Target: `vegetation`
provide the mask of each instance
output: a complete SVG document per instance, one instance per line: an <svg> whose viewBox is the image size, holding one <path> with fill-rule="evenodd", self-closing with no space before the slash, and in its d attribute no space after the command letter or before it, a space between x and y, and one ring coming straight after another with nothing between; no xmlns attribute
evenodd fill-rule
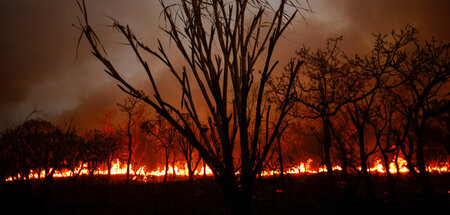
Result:
<svg viewBox="0 0 450 215"><path fill-rule="evenodd" d="M407 188L400 186L400 181L406 181L426 196L440 196L446 189L434 182L448 176L430 176L429 164L448 165L450 144L449 137L449 85L450 69L448 53L450 44L436 40L420 41L416 29L410 26L386 35L376 34L373 48L368 55L345 55L340 48L341 37L329 39L324 48L313 51L306 46L298 51L283 69L279 69L275 50L285 31L300 12L309 10L295 1L282 0L275 6L268 1L179 0L171 6L161 1L165 23L164 29L183 61L175 61L161 41L155 49L144 44L129 26L114 20L112 28L121 34L142 66L152 91L147 93L128 82L111 62L99 37L89 21L85 2L79 3L82 16L79 20L80 37L87 40L93 54L106 68L106 73L117 81L121 90L130 96L118 107L128 117L122 126L104 122L103 129L83 132L75 129L70 124L62 128L42 119L27 119L21 124L2 132L0 142L0 177L3 184L9 176L15 181L31 183L29 176L36 173L51 185L54 172L63 169L70 170L72 178L77 179L81 171L80 167L86 168L91 176L102 166L106 166L109 175L113 161L118 159L127 163L126 183L130 185L131 167L153 162L165 169L163 182L167 185L169 165L186 164L191 185L199 181L196 172L202 164L209 167L216 183L214 189L219 190L226 205L216 207L231 214L250 214L268 205L262 201L271 192L270 202L287 192L274 207L281 210L284 201L290 205L289 198L305 200L311 195L313 203L323 204L324 200L314 195L319 193L330 198L333 204L343 203L338 198L374 203L361 209L369 210L381 205L386 206L407 204L405 198ZM155 57L165 65L167 71L176 81L176 86L181 95L181 104L172 104L170 99L164 97L146 59L148 55ZM326 178L320 174L307 179L286 176L284 170L313 158L310 169L326 169ZM388 183L383 184L380 176L372 174L370 168L376 159L381 160ZM295 189L303 183L319 187L316 194L309 194L311 188ZM400 175L400 159L404 159L410 176ZM260 179L263 171L274 171L273 179ZM146 107L157 114L144 114ZM265 190L264 182L275 189ZM380 212L397 213L389 208ZM200 94L194 94L193 88L199 88ZM207 108L205 112L200 112L201 105ZM308 180L324 182L319 185ZM152 162L141 162L144 157ZM299 194L306 189L308 194Z"/></svg>

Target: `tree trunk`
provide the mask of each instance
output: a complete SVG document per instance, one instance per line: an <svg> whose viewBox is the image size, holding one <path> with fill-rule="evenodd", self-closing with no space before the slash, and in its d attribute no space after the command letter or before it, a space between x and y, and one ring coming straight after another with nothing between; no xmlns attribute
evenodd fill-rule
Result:
<svg viewBox="0 0 450 215"><path fill-rule="evenodd" d="M367 170L367 156L365 150L365 136L364 127L358 129L359 138L358 139L359 146L361 171L365 182L367 194L371 200L375 199L374 193L370 176Z"/></svg>
<svg viewBox="0 0 450 215"><path fill-rule="evenodd" d="M282 156L282 152L280 140L280 138L278 135L277 139L277 143L279 156L280 172L280 177L283 191L285 190L285 186L284 169L283 160Z"/></svg>
<svg viewBox="0 0 450 215"><path fill-rule="evenodd" d="M193 180L194 171L193 171L191 166L188 164L188 172L189 182L192 182Z"/></svg>
<svg viewBox="0 0 450 215"><path fill-rule="evenodd" d="M175 155L173 155L172 164L172 175L173 173L172 178L174 180L176 176L175 164L176 166L175 161Z"/></svg>
<svg viewBox="0 0 450 215"><path fill-rule="evenodd" d="M206 163L203 159L203 176L206 177Z"/></svg>
<svg viewBox="0 0 450 215"><path fill-rule="evenodd" d="M253 183L250 183L246 185L242 185L242 188L240 194L240 202L238 202L238 208L240 208L241 212L242 213L236 213L238 214L247 215L252 213L252 201L251 203L252 192L253 188L252 190Z"/></svg>
<svg viewBox="0 0 450 215"><path fill-rule="evenodd" d="M108 172L108 177L109 179L111 175L111 171L112 165L110 161L109 160L107 164Z"/></svg>
<svg viewBox="0 0 450 215"><path fill-rule="evenodd" d="M108 174L108 183L112 182L111 181L111 174L112 164L112 160L110 159L109 158L107 162Z"/></svg>
<svg viewBox="0 0 450 215"><path fill-rule="evenodd" d="M422 188L424 193L433 193L433 190L429 181L428 177L428 173L426 170L424 156L424 150L423 129L420 129L420 130L416 132L417 138L417 149L416 154L417 164L419 171L419 176L422 183L423 188Z"/></svg>
<svg viewBox="0 0 450 215"><path fill-rule="evenodd" d="M345 191L347 195L350 195L352 191L351 190L351 183L350 178L348 172L348 162L346 157L346 153L342 148L341 152L342 166L342 172L345 183Z"/></svg>
<svg viewBox="0 0 450 215"><path fill-rule="evenodd" d="M127 129L128 139L128 153L127 170L126 179L126 183L129 184L130 174L130 167L132 155L132 142L131 125L131 115L130 113L129 117Z"/></svg>
<svg viewBox="0 0 450 215"><path fill-rule="evenodd" d="M242 186L238 187L234 174L229 176L224 179L224 183L222 186L222 190L228 206L230 210L229 211L231 215L247 215L251 214L251 198L253 186L253 183L251 179L241 179L241 185Z"/></svg>
<svg viewBox="0 0 450 215"><path fill-rule="evenodd" d="M398 162L399 157L399 153L400 153L398 149L395 151L397 151L395 159L396 173L397 176L401 175L400 174L400 166Z"/></svg>
<svg viewBox="0 0 450 215"><path fill-rule="evenodd" d="M324 118L322 118L323 122L323 142L325 158L325 164L327 169L327 173L330 183L330 188L331 192L334 192L334 188L335 184L334 176L332 168L331 159L331 142L330 123L331 123L328 117Z"/></svg>
<svg viewBox="0 0 450 215"><path fill-rule="evenodd" d="M380 149L383 158L386 175L388 179L388 191L389 189L388 200L389 202L394 203L396 202L396 195L394 187L394 180L392 175L390 172L389 158L388 157L386 153L382 148L381 151Z"/></svg>
<svg viewBox="0 0 450 215"><path fill-rule="evenodd" d="M52 184L53 184L54 179L53 175L54 177L54 168L48 171L48 175L46 170L46 174L44 180L46 185L49 186Z"/></svg>
<svg viewBox="0 0 450 215"><path fill-rule="evenodd" d="M407 167L409 171L409 174L413 176L417 174L416 173L414 165L412 162L412 153L410 154L406 154L405 152L404 156L405 160L407 163Z"/></svg>
<svg viewBox="0 0 450 215"><path fill-rule="evenodd" d="M168 148L165 148L165 172L163 180L163 183L166 183L167 182L167 178L169 167L169 161Z"/></svg>
<svg viewBox="0 0 450 215"><path fill-rule="evenodd" d="M188 173L187 171L188 175L188 179L190 183L191 182L193 181L193 172L191 163L192 157L192 156L189 150L185 153L183 153L185 158L186 164L185 171L187 167Z"/></svg>
<svg viewBox="0 0 450 215"><path fill-rule="evenodd" d="M408 139L408 143L409 153L406 152L406 149L402 150L403 155L405 160L407 162L407 166L410 175L415 176L416 174L415 168L413 163L412 160L412 156L414 153L414 141L412 137L409 137Z"/></svg>
<svg viewBox="0 0 450 215"><path fill-rule="evenodd" d="M38 171L38 180L42 179L41 178L41 174L42 168L43 167L39 166Z"/></svg>

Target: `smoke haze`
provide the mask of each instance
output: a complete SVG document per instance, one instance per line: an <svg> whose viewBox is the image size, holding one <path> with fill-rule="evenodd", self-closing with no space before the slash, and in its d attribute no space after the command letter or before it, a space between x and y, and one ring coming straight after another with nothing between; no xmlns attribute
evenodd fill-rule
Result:
<svg viewBox="0 0 450 215"><path fill-rule="evenodd" d="M122 101L124 95L117 87L115 82L103 72L104 66L91 54L85 39L81 43L76 55L77 43L80 32L71 25L77 23L76 17L80 15L76 1L42 0L38 1L26 0L8 0L0 2L0 23L3 28L0 41L0 121L14 123L24 119L35 107L42 111L39 116L60 124L73 119L78 126L85 127L95 126L97 117L102 117L105 112L117 110L116 103ZM344 36L343 49L348 53L364 53L372 47L373 39L372 33L389 33L393 28L399 29L409 24L419 29L421 38L428 39L434 36L438 39L448 42L450 38L448 13L450 2L445 0L428 1L416 0L385 0L371 1L349 0L334 1L330 0L309 1L314 13L303 13L305 20L298 19L278 48L278 56L285 59L294 56L295 50L302 46L321 47L328 37ZM91 25L95 26L112 60L128 80L140 86L144 89L149 89L146 80L142 78L144 74L136 59L126 46L119 44L123 41L119 34L106 27L113 22L108 16L115 18L124 24L129 24L136 34L151 47L155 47L156 39L166 37L158 28L163 20L160 16L161 8L158 1L134 0L125 1L113 0L87 1ZM149 59L152 70L156 72L156 77L166 96L178 100L179 92L171 87L171 79L165 75L163 66L153 59Z"/></svg>

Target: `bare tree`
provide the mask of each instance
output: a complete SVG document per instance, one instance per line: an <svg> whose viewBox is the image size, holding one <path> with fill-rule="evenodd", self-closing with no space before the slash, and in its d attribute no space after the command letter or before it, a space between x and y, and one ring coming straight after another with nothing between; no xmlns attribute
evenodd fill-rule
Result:
<svg viewBox="0 0 450 215"><path fill-rule="evenodd" d="M369 196L372 200L375 199L375 195L373 189L372 183L368 171L369 164L368 161L369 157L377 152L378 147L379 146L375 144L371 150L368 150L369 146L366 140L366 132L369 121L376 110L374 109L374 105L376 102L376 92L373 92L372 94L365 98L359 101L353 102L346 104L346 108L348 116L350 116L351 121L356 129L356 138L358 145L361 171L366 187Z"/></svg>
<svg viewBox="0 0 450 215"><path fill-rule="evenodd" d="M345 183L344 186L347 195L353 195L352 187L351 182L349 175L349 170L351 169L355 170L354 159L356 152L355 153L356 147L356 143L354 136L354 130L347 129L351 126L351 122L348 122L345 112L341 111L342 112L338 113L334 119L335 123L330 126L330 129L335 141L334 147L335 146L338 152L341 161L342 173L343 179Z"/></svg>
<svg viewBox="0 0 450 215"><path fill-rule="evenodd" d="M402 153L406 160L411 174L417 173L411 158L416 154L417 165L425 190L432 191L427 179L427 173L423 154L424 144L423 135L428 119L444 113L450 109L450 103L445 99L448 95L446 88L450 76L448 58L449 44L433 40L427 41L422 45L417 38L417 30L411 26L407 26L399 31L393 31L389 36L378 34L371 55L362 59L357 56L349 61L361 70L376 76L383 88L388 89L390 101L383 101L389 103L392 113L384 117L388 122L388 134L386 141L394 140L396 147L400 148ZM392 121L395 117L396 122ZM382 132L379 130L374 133Z"/></svg>
<svg viewBox="0 0 450 215"><path fill-rule="evenodd" d="M309 49L304 47L297 52L299 58L305 62L305 65L300 76L296 79L295 86L295 90L297 93L297 101L300 104L293 114L301 118L320 119L322 130L322 144L324 156L324 162L327 169L327 173L331 181L331 189L333 189L334 179L331 160L332 138L332 118L340 111L342 107L349 103L358 101L365 97L372 92L376 84L368 87L368 91L364 92L355 90L361 88L358 75L352 71L349 65L341 62L340 57L341 52L338 44L342 37L328 39L326 49L319 49L314 52Z"/></svg>
<svg viewBox="0 0 450 215"><path fill-rule="evenodd" d="M84 141L77 130L71 125L66 128L66 129L63 141L63 145L65 146L66 155L64 159L65 163L64 168L70 170L72 179L75 183L82 170L82 166L84 165L85 159L82 158L85 156L84 145Z"/></svg>
<svg viewBox="0 0 450 215"><path fill-rule="evenodd" d="M193 181L194 174L201 160L201 158L198 154L196 161L195 160L194 151L195 153L195 148L189 142L190 140L183 136L181 133L177 132L178 137L177 138L177 142L180 147L182 153L185 160L188 171L188 173L189 181ZM194 131L197 135L199 132L195 130Z"/></svg>
<svg viewBox="0 0 450 215"><path fill-rule="evenodd" d="M371 86L371 82L378 82L378 87L383 85L378 77L384 75L377 73L376 74L357 71L357 67L355 73L359 77L356 86L354 85L352 90L355 92L360 92L357 94L366 95L358 100L349 101L349 102L345 104L344 113L351 123L351 130L354 130L354 135L359 151L359 165L361 169L360 171L365 183L369 198L373 200L375 197L372 184L368 170L370 164L368 163L369 157L377 152L378 146L375 144L369 151L369 145L366 139L367 127L370 121L376 113L378 111L376 105L379 102L378 97L379 90ZM371 93L368 93L367 90L371 90Z"/></svg>
<svg viewBox="0 0 450 215"><path fill-rule="evenodd" d="M356 122L355 126L362 128L367 124L370 117L374 112L372 107L378 103L376 96L380 88L387 89L393 89L398 87L401 83L401 81L395 74L398 67L405 61L406 49L409 44L414 40L414 35L418 32L410 26L406 26L406 28L399 31L393 30L389 35L375 34L375 40L374 47L370 54L364 57L357 55L350 57L346 56L346 58L355 70L363 77L369 77L376 80L378 84L377 87L368 100L354 102L353 109L349 111L351 117L353 122ZM398 105L396 103L398 96L388 96L392 100L383 100L390 103L392 107ZM396 138L397 144L403 144L406 136L398 134ZM367 91L367 89L363 87L358 90ZM393 92L388 90L384 92Z"/></svg>
<svg viewBox="0 0 450 215"><path fill-rule="evenodd" d="M408 138L409 146L409 153L402 144L401 147L404 156L410 158L414 152L414 142L416 149L416 161L420 177L423 183L423 190L430 193L432 190L428 180L428 173L426 169L424 155L424 132L428 125L429 119L440 115L446 112L450 109L450 102L446 99L448 95L448 83L450 75L449 52L449 44L437 41L433 39L422 44L414 37L414 51L405 56L405 60L401 64L396 67L398 76L402 83L396 92L401 99L398 111L405 117L407 121L404 126L405 138Z"/></svg>
<svg viewBox="0 0 450 215"><path fill-rule="evenodd" d="M155 50L142 43L129 27L114 21L113 28L121 33L145 70L154 94L149 97L129 83L121 74L107 56L99 39L89 22L85 4L79 4L83 16L78 26L89 43L93 53L106 67L106 73L118 81L123 91L142 100L153 108L186 137L210 167L230 206L233 213L248 213L250 209L250 202L255 176L261 171L263 163L277 135L286 113L291 108L292 92L290 87L276 115L270 113L270 108L263 111L262 106L268 80L279 61L272 60L273 54L279 40L300 9L304 9L298 1L282 0L276 3L264 0L225 1L221 0L204 1L200 0L180 0L170 5L161 0L162 14L166 24L163 29L184 59L183 63L177 62L175 65L161 41ZM166 67L176 80L182 95L180 108L169 103L163 98L149 65L143 55L144 51L160 60ZM193 82L199 87L208 111L206 115L210 122L208 132L215 138L210 142L202 125L192 90ZM270 126L271 133L261 140L260 133L265 128L263 118L275 118L275 126ZM251 89L256 89L257 95L255 109L248 111L249 106L248 97ZM233 154L237 142L239 142L240 170L240 180L237 180L236 170L237 160ZM200 138L196 137L192 128L182 116L183 112L188 113L196 128L200 130ZM290 86L302 62L291 62L292 66L290 72L292 79L289 83ZM182 119L179 123L176 118ZM263 144L262 148L257 146Z"/></svg>
<svg viewBox="0 0 450 215"><path fill-rule="evenodd" d="M174 154L172 161L175 159L175 154L173 153L174 149L175 142L177 137L177 130L169 123L165 119L160 116L157 116L157 119L149 121L145 121L141 124L141 128L147 133L153 137L157 139L158 144L158 148L163 150L164 154L165 166L165 172L163 180L165 184L167 181L167 177L169 169L170 154Z"/></svg>
<svg viewBox="0 0 450 215"><path fill-rule="evenodd" d="M102 156L103 152L103 134L100 130L94 129L93 130L89 130L84 136L83 143L82 141L83 147L84 161L87 165L87 170L89 174L90 178L91 182L94 178L93 177L95 172L99 169L100 165L102 162L100 158Z"/></svg>
<svg viewBox="0 0 450 215"><path fill-rule="evenodd" d="M140 100L134 97L130 96L126 98L125 99L123 103L119 103L117 104L119 107L121 112L122 112L126 113L127 117L126 133L128 141L128 153L127 166L126 183L129 184L130 172L130 167L132 158L133 150L133 136L132 131L135 126L137 126L137 117L138 115L142 115L142 110L137 107L139 103Z"/></svg>
<svg viewBox="0 0 450 215"><path fill-rule="evenodd" d="M379 97L380 90L392 88L398 86L398 82L393 79L393 74L397 65L403 61L403 48L412 41L412 37L415 32L411 27L399 33L393 31L390 39L386 36L376 35L376 39L374 48L369 56L361 58L357 55L352 58L346 57L349 63L352 67L353 73L357 75L357 84L353 86L351 90L365 96L360 99L353 100L345 105L346 114L350 119L356 131L356 140L358 144L361 172L364 179L370 199L375 199L371 182L368 171L368 160L369 156L376 153L379 148L380 144L375 144L373 148L368 151L368 145L366 142L366 133L367 127L373 118L380 115L377 115L380 110L379 103L382 102Z"/></svg>
<svg viewBox="0 0 450 215"><path fill-rule="evenodd" d="M369 120L368 124L372 127L376 142L376 146L377 146L382 156L387 178L388 178L389 202L396 202L396 195L394 186L395 184L393 176L391 173L390 164L391 160L389 154L399 151L398 145L392 139L392 135L390 135L390 126L394 120L393 116L395 112L395 99L391 95L390 89L385 89L380 91L380 100L375 106L376 111ZM399 171L399 167L397 162L397 172Z"/></svg>
<svg viewBox="0 0 450 215"><path fill-rule="evenodd" d="M106 164L108 171L108 180L112 179L111 178L111 174L112 164L114 160L118 157L118 154L120 146L120 129L116 128L113 127L113 123L111 121L112 114L108 111L103 119L99 120L99 124L100 124L104 133L105 138L106 146L105 151L106 149Z"/></svg>

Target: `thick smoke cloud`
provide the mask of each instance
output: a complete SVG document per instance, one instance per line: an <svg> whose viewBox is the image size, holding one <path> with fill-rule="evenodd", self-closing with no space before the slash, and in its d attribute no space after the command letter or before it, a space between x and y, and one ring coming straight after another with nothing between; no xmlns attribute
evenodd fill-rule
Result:
<svg viewBox="0 0 450 215"><path fill-rule="evenodd" d="M79 31L71 25L76 24L79 11L75 1L42 0L38 1L26 0L0 1L0 23L3 29L0 38L0 121L18 122L36 107L41 110L40 116L58 123L73 119L77 125L84 127L94 126L96 117L101 117L107 111L117 109L115 104L121 101L124 96L116 86L115 82L103 72L103 67L90 53L86 41L82 41L77 56L76 51ZM448 42L450 37L448 11L450 2L445 0L428 1L414 0L385 0L371 1L349 0L336 1L328 0L310 1L314 14L304 13L305 20L298 19L277 51L280 57L285 59L293 56L294 51L303 45L315 47L322 47L327 37L344 35L343 49L349 53L363 53L371 48L373 40L372 33L388 33L394 28L399 29L409 24L418 28L422 38L429 39L433 36ZM156 39L165 36L158 28L161 21L160 14L161 8L158 1L138 0L123 1L115 0L88 1L89 17L108 49L108 54L129 80L143 87L146 81L140 78L143 73L136 59L126 47L120 44L122 37L105 26L111 23L110 16L124 23L129 23L139 36L151 46L155 45ZM161 86L169 86L164 90L169 97L177 97L178 92L170 87L171 79L165 76L161 66L150 59L158 78L162 82Z"/></svg>
<svg viewBox="0 0 450 215"><path fill-rule="evenodd" d="M63 1L51 0L29 1L20 0L16 1L0 1L0 22L3 27L0 42L1 46L0 53L0 120L14 124L23 119L36 107L42 111L39 116L59 123L73 119L80 124L90 126L92 121L106 111L115 108L115 104L121 100L122 94L113 81L103 73L103 67L91 54L86 43L82 42L76 55L78 37L81 33L71 24L76 24L79 11L76 1ZM121 69L127 70L127 77L133 80L139 71L135 58L125 52L126 47L117 43L121 41L119 35L111 31L106 25L111 23L109 16L113 17L125 23L132 23L141 30L137 32L150 39L157 37L158 19L160 9L157 1L116 1L105 0L101 1L87 1L89 8L90 20L98 30L105 44L113 44L109 50L111 57Z"/></svg>
<svg viewBox="0 0 450 215"><path fill-rule="evenodd" d="M437 39L443 40L449 42L450 36L450 29L445 26L450 26L450 21L448 13L448 8L450 8L450 2L445 0L428 1L418 0L383 0L371 1L349 0L334 1L332 0L309 1L313 10L313 15L307 14L305 22L297 22L293 33L289 33L288 40L282 49L284 54L286 49L297 49L304 45L314 47L323 47L327 38L334 37L343 36L344 40L342 46L346 53L358 53L363 54L373 47L374 38L371 34L388 34L394 29L401 29L408 25L418 28L420 39L425 39L430 40L433 36Z"/></svg>

